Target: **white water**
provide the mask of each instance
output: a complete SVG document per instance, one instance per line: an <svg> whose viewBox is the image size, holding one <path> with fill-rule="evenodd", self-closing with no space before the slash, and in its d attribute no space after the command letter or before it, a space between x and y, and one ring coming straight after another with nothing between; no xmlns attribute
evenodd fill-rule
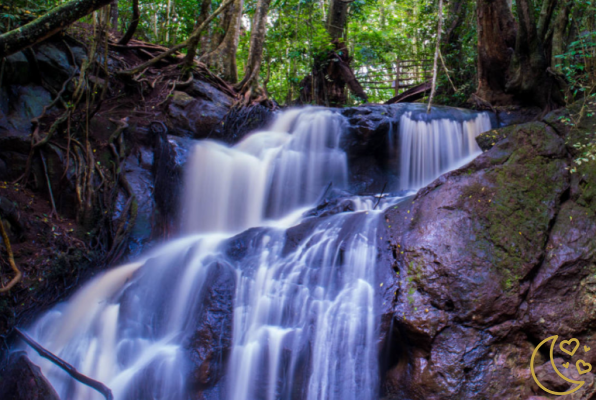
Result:
<svg viewBox="0 0 596 400"><path fill-rule="evenodd" d="M189 165L185 183L186 193L183 208L184 217L183 224L186 233L207 232L239 232L251 227L262 225L265 219L278 219L299 207L312 204L331 181L335 187L344 188L347 181L347 167L346 154L338 147L344 120L330 111L307 109L301 112L291 111L275 122L269 131L261 132L249 136L232 148L213 141L202 141L196 146Z"/></svg>
<svg viewBox="0 0 596 400"><path fill-rule="evenodd" d="M401 117L399 130L400 168L400 189L418 189L424 187L445 172L458 168L475 158L481 151L477 144L475 139L478 135L491 129L491 122L487 113L480 113L475 118L464 121L459 121L448 119L434 119L429 122L412 118L412 113L408 112Z"/></svg>
<svg viewBox="0 0 596 400"><path fill-rule="evenodd" d="M116 400L190 399L192 390L185 384L194 367L187 349L198 327L205 322L212 292L229 288L232 313L228 335L233 338L223 379L210 398L221 400L274 400L278 399L339 400L370 400L378 398L379 377L378 364L379 313L375 290L378 229L383 213L379 210L398 200L384 197L376 208L377 198L356 196L352 199L356 212L346 212L319 219L311 219L298 227L303 210L314 205L330 181L338 188L347 188L347 159L339 144L345 123L342 117L327 110L307 109L284 113L269 131L253 134L231 149L214 141L200 141L188 165L182 225L188 236L164 245L135 263L116 268L89 282L69 301L48 312L29 330L34 338L51 351L76 366L80 372L102 382L112 389ZM72 380L63 371L29 351L29 355L41 368L64 400L98 400L103 397L89 388ZM234 236L238 232L256 226L268 226ZM226 326L224 317L215 334L220 334ZM459 153L448 160L454 163L466 154ZM223 286L213 282L226 278ZM223 294L218 301L226 306Z"/></svg>

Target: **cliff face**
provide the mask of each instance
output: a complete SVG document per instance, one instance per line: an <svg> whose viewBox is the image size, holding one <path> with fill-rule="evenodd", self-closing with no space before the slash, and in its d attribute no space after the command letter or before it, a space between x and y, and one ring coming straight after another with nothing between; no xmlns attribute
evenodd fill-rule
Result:
<svg viewBox="0 0 596 400"><path fill-rule="evenodd" d="M394 256L394 279L385 290L395 296L385 326L389 334L385 343L393 357L386 374L383 390L386 399L527 399L533 396L549 396L535 384L530 371L530 357L537 344L550 336L559 335L561 340L575 338L589 349L596 349L596 308L596 167L583 164L575 174L567 171L576 152L573 144L595 131L596 118L587 116L575 127L564 125L562 117L578 111L577 106L548 115L544 121L524 124L486 133L478 141L485 144L486 151L469 165L442 176L409 200L385 212L388 245ZM580 359L590 363L596 362L596 351L580 350L570 359L556 346L555 351L556 364L565 375L588 382L568 398L589 399L596 393L593 371L579 376L572 365L568 370L559 365L569 360L573 366ZM555 375L545 349L535 363L538 376L545 385L565 392L571 385Z"/></svg>

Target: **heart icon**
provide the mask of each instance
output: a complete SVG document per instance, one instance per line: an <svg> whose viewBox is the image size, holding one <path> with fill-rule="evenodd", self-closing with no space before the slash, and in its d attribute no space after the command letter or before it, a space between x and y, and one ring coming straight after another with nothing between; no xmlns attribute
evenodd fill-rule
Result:
<svg viewBox="0 0 596 400"><path fill-rule="evenodd" d="M587 363L580 359L576 363L576 367L578 371L579 374L581 375L591 371L592 367L591 364ZM588 367L584 370L583 370L580 368L580 364Z"/></svg>
<svg viewBox="0 0 596 400"><path fill-rule="evenodd" d="M569 362L562 364L564 367L564 368L568 368L569 366Z"/></svg>
<svg viewBox="0 0 596 400"><path fill-rule="evenodd" d="M569 340L565 340L561 342L559 348L560 346L561 351L571 356L573 356L577 350L580 345L579 340L575 338L573 338ZM575 346L572 351L567 350L562 346L567 345L571 346L572 343L575 343Z"/></svg>
<svg viewBox="0 0 596 400"><path fill-rule="evenodd" d="M590 349L590 347L589 347L585 345L584 344L584 348L585 352L588 352Z"/></svg>

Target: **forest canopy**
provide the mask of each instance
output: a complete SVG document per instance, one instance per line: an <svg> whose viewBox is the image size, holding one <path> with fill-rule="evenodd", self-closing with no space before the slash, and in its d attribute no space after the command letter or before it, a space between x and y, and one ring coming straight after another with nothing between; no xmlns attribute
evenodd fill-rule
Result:
<svg viewBox="0 0 596 400"><path fill-rule="evenodd" d="M217 0L114 0L106 8L109 19L108 28L125 45L133 34L139 39L168 47L179 45L180 51L207 64L212 71L241 90L257 89L278 104L314 103L328 105L353 105L364 101L383 102L431 79L434 61L437 70L438 103L460 106L534 105L550 109L583 95L593 93L596 44L596 6L589 0L518 0L510 3L506 0L452 0L444 3L437 0L229 0L229 5ZM109 1L105 0L39 1L9 0L2 5L0 16L0 32L8 32L64 4L90 3L81 22L91 24L98 21L99 12L91 13ZM439 8L443 8L440 45L436 47ZM195 30L218 9L218 14L192 37ZM333 70L331 63L347 66Z"/></svg>

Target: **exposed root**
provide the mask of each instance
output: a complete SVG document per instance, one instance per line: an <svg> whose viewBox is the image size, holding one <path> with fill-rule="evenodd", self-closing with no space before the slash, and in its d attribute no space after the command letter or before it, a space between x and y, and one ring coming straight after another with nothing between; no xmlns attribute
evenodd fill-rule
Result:
<svg viewBox="0 0 596 400"><path fill-rule="evenodd" d="M0 231L4 245L8 254L8 261L12 269L15 273L15 276L7 285L0 287L0 293L6 293L16 285L22 278L22 274L15 262L9 238L7 233L5 229L1 217L0 219Z"/></svg>

